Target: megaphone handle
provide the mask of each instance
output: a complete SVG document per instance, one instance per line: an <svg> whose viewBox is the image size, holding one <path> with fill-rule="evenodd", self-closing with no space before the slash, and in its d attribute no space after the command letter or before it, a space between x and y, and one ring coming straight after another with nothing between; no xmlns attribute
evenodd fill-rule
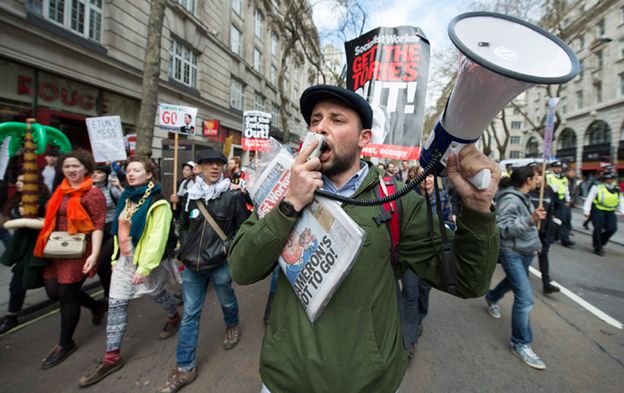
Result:
<svg viewBox="0 0 624 393"><path fill-rule="evenodd" d="M491 171L488 169L483 169L475 175L466 179L479 190L485 190L489 187L491 180ZM452 153L458 154L460 150L468 144L453 141L455 142L451 142L441 159L441 163L445 166L447 165L448 156Z"/></svg>
<svg viewBox="0 0 624 393"><path fill-rule="evenodd" d="M468 178L467 180L474 185L477 189L481 190L485 190L489 187L491 180L491 171L488 169L483 169L473 176Z"/></svg>

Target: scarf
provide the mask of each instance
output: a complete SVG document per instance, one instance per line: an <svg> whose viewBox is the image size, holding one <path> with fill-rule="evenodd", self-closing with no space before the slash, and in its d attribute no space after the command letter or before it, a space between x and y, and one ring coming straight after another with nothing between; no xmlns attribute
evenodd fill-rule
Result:
<svg viewBox="0 0 624 393"><path fill-rule="evenodd" d="M229 190L230 183L230 179L226 179L222 174L219 180L215 183L211 184L206 184L202 177L197 177L194 185L189 189L185 209L187 212L190 200L196 200L203 199L206 203L210 200L218 198L222 193Z"/></svg>
<svg viewBox="0 0 624 393"><path fill-rule="evenodd" d="M142 199L146 192L151 182L153 188L145 200L134 213L131 218L131 222L130 235L132 239L132 243L135 249L143 233L146 222L147 214L153 198L161 189L160 185L155 185L150 181L149 183L138 187L134 187L128 186L120 196L112 223L112 235L116 236L118 232L118 222L120 214L125 214L124 210L128 199L136 204Z"/></svg>
<svg viewBox="0 0 624 393"><path fill-rule="evenodd" d="M56 218L59 208L64 197L68 195L69 199L67 206L67 230L69 234L82 233L88 234L95 230L91 219L81 202L81 197L93 187L93 183L91 177L86 177L82 183L77 188L73 188L65 177L62 182L52 195L48 203L44 221L44 225L39 234L36 243L33 253L38 257L43 257L43 251L50 235L54 230L56 226Z"/></svg>

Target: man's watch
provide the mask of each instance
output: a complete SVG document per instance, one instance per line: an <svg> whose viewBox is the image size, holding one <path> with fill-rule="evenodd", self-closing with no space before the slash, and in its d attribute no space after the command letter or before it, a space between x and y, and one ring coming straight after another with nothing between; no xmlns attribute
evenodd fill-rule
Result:
<svg viewBox="0 0 624 393"><path fill-rule="evenodd" d="M288 217L292 218L299 217L299 216L301 212L296 210L293 205L293 204L285 200L281 200L278 206L278 207L281 213Z"/></svg>

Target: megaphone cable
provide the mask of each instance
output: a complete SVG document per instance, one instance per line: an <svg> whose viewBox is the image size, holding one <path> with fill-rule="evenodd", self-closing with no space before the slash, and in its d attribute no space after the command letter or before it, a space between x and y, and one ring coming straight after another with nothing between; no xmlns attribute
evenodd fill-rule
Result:
<svg viewBox="0 0 624 393"><path fill-rule="evenodd" d="M428 175L432 173L441 156L441 154L436 150L432 155L431 161L423 168L423 172L418 175L412 182L408 183L402 188L393 194L380 198L369 200L365 200L347 197L320 189L315 190L315 194L345 204L359 206L376 206L388 203L406 195L417 187L421 183L425 180Z"/></svg>

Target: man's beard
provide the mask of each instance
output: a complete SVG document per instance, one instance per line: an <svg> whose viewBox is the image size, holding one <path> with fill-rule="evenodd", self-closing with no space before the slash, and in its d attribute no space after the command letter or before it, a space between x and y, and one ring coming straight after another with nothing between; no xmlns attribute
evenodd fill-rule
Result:
<svg viewBox="0 0 624 393"><path fill-rule="evenodd" d="M341 174L349 169L353 166L353 162L356 160L359 155L358 149L354 149L342 155L337 154L337 150L333 150L334 156L332 161L325 164L329 164L329 166L325 168L322 168L322 172L328 177L330 177Z"/></svg>

